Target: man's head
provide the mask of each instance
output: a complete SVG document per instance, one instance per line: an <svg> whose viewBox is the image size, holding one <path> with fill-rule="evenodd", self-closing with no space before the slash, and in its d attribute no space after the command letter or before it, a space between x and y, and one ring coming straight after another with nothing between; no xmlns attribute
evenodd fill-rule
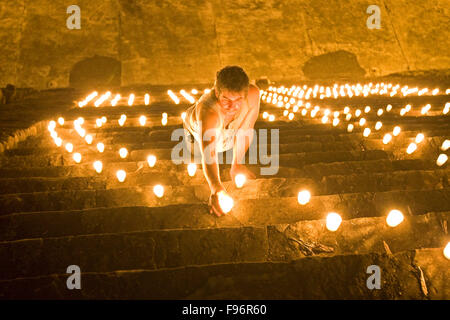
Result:
<svg viewBox="0 0 450 320"><path fill-rule="evenodd" d="M249 85L249 78L243 69L238 66L227 66L216 73L215 90L216 97L224 113L231 114L238 112L243 102L247 97Z"/></svg>

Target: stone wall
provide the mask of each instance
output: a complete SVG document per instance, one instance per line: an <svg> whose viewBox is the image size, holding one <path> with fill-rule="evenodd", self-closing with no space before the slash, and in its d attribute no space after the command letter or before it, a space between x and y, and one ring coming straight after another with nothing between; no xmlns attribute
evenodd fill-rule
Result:
<svg viewBox="0 0 450 320"><path fill-rule="evenodd" d="M266 75L273 80L291 80L304 79L303 67L311 58L325 54L345 51L356 56L357 61L367 75L380 75L409 70L450 68L448 23L450 22L448 0L350 0L185 0L0 0L0 87L12 82L20 87L48 88L69 86L70 73L78 62L97 56L115 59L121 63L121 85L157 84L210 83L214 78L216 70L227 64L238 64L244 67L253 79ZM76 3L81 9L81 30L70 30L66 27L67 7ZM381 10L381 29L367 29L367 6L377 4Z"/></svg>

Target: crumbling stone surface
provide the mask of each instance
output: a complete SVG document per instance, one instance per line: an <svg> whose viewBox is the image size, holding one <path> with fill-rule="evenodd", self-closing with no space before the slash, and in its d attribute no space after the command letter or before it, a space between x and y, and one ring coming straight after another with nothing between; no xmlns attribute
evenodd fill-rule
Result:
<svg viewBox="0 0 450 320"><path fill-rule="evenodd" d="M269 75L273 81L306 79L307 75L320 73L324 65L302 73L305 63L334 52L347 52L355 57L361 66L354 69L353 75L363 75L362 69L375 76L410 70L440 69L449 68L448 43L448 18L445 1L378 1L369 3L380 7L381 13L381 29L369 29L366 24L369 15L366 11L369 5L366 1L356 0L343 2L339 0L273 1L233 0L226 3L210 0L192 1L188 4L175 0L169 0L164 3L108 0L97 1L79 0L77 4L81 10L81 30L69 30L66 26L68 4L61 0L42 0L30 2L23 0L3 0L0 5L1 43L0 87L13 82L17 87L50 88L67 87L73 83L70 79L71 72L78 63L99 56L115 60L121 64L121 85L209 83L220 66L240 63L254 79ZM104 76L114 74L111 83L116 83L118 73L105 72ZM92 74L93 70L75 77L80 80Z"/></svg>

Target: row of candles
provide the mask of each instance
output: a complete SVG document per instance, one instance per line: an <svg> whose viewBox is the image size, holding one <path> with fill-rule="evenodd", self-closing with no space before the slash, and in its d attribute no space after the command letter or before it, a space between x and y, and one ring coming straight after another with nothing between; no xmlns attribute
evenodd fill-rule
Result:
<svg viewBox="0 0 450 320"><path fill-rule="evenodd" d="M262 101L273 105L279 108L285 108L282 115L288 117L289 120L293 120L296 113L301 110L301 115L305 117L309 111L312 119L320 112L322 113L321 123L327 124L329 120L329 115L333 115L332 126L338 126L340 122L339 118L342 112L345 116L345 121L351 121L353 116L349 106L344 107L343 111L333 111L321 107L317 105L313 108L310 102L303 104L303 100L298 100L293 97L282 95L287 89L270 87L271 91L262 91ZM415 139L415 142L411 142L406 149L406 154L411 154L417 150L417 144L423 141L425 137L423 133L418 133ZM385 145L392 141L392 136L398 136L402 130L397 124L393 129L392 133L386 133L382 140ZM436 164L440 166L444 165L448 160L448 156L442 152L436 159ZM262 118L271 121L275 121L275 116L266 111L262 114ZM411 104L407 104L400 112L400 115L403 116L412 110ZM427 104L421 108L421 114L426 115L431 109L431 104ZM366 127L363 131L363 135L366 139L373 132L370 128ZM441 114L446 115L450 110L450 103L447 101ZM377 132L381 129L383 125L382 121L377 121L374 128ZM448 140L445 140L440 148L444 152L448 150ZM367 122L365 118L361 117L358 122L360 127L366 126ZM362 114L363 110L355 109L354 116L357 120ZM354 124L350 122L347 126L347 132L352 132L354 128ZM383 108L377 110L377 117L381 117L385 112ZM364 108L364 113L367 114L372 111L371 105ZM393 106L389 104L386 107L386 112L391 112ZM292 112L290 109L292 106Z"/></svg>
<svg viewBox="0 0 450 320"><path fill-rule="evenodd" d="M86 96L82 101L77 102L78 107L82 108L92 103L92 106L99 107L103 105L109 101L109 106L113 107L118 106L120 101L123 97L119 94L115 94L113 99L111 91L107 91L107 92L99 96L99 92L95 91ZM196 89L192 89L190 93L183 89L179 90L179 94L191 104L195 103L196 99L192 95L198 95L199 91ZM170 98L175 104L179 104L181 101L180 97L171 90L167 90L167 93ZM135 93L130 93L127 99L126 105L133 106L137 101ZM143 101L146 107L151 103L151 97L149 93L145 93ZM210 92L210 89L206 89L202 92L206 93ZM143 99L139 99L140 103Z"/></svg>
<svg viewBox="0 0 450 320"><path fill-rule="evenodd" d="M272 93L282 94L306 100L319 97L321 99L333 97L336 99L340 97L347 97L351 98L355 96L362 96L366 97L370 95L384 95L392 97L398 95L400 91L402 97L410 95L415 95L419 96L428 95L437 96L440 92L439 88L432 89L426 88L419 89L418 87L411 88L406 85L402 87L398 84L386 83L383 82L374 84L372 83L361 85L362 84L351 85L347 84L343 85L339 85L336 83L332 86L320 86L317 84L313 86L304 85L302 86L292 86L289 88L282 86L279 87L271 86L267 90ZM446 89L445 93L446 95L450 93L450 89Z"/></svg>

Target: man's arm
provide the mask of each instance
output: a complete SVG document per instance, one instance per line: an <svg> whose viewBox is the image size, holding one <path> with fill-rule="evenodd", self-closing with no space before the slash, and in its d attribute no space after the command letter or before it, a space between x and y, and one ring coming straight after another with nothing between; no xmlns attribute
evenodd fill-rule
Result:
<svg viewBox="0 0 450 320"><path fill-rule="evenodd" d="M200 147L202 154L202 165L205 177L210 187L211 193L214 194L224 189L220 177L220 173L217 159L217 155L215 146L216 140L216 130L219 124L219 119L217 113L209 108L201 106L200 113L200 124L201 128ZM210 140L205 140L205 138L210 138Z"/></svg>
<svg viewBox="0 0 450 320"><path fill-rule="evenodd" d="M238 133L235 139L233 151L233 156L232 167L239 165L246 153L253 139L253 131L254 125L259 115L260 105L260 95L258 87L250 85L248 96L248 101L250 109L250 112L248 116L244 121L241 128L241 136L238 131ZM246 138L242 138L243 135ZM242 141L244 143L239 143Z"/></svg>

